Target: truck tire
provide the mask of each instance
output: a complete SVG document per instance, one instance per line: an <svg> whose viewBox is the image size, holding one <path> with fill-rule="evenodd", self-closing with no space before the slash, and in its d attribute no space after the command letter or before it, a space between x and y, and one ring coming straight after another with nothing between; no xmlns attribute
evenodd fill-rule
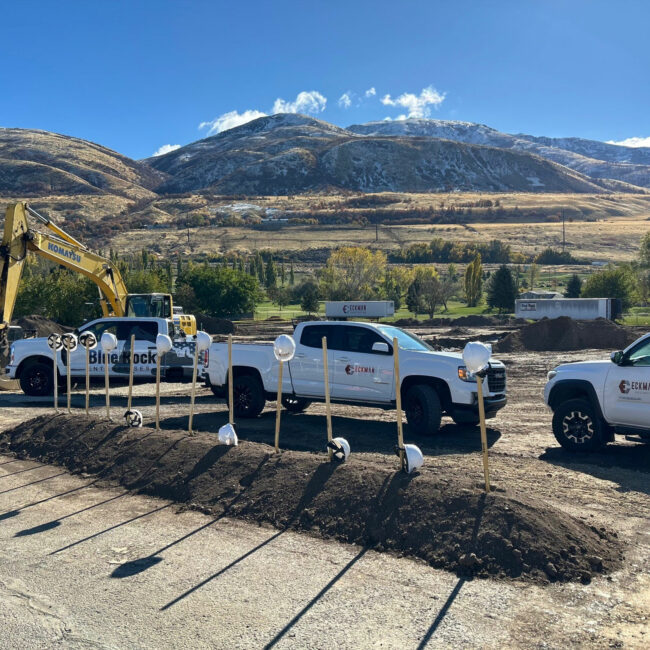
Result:
<svg viewBox="0 0 650 650"><path fill-rule="evenodd" d="M405 404L405 410L409 429L418 435L430 435L434 434L439 430L442 416L442 411L439 397L435 389L427 385L423 384L414 386L406 393Z"/></svg>
<svg viewBox="0 0 650 650"><path fill-rule="evenodd" d="M583 451L587 452L596 450L604 445L604 427L601 419L590 401L586 399L571 399L560 404L555 410L552 422L553 432L557 440L564 449L575 452Z"/></svg>
<svg viewBox="0 0 650 650"><path fill-rule="evenodd" d="M22 369L19 380L20 386L24 393L31 396L43 396L53 394L53 369L51 365L38 361L34 361Z"/></svg>
<svg viewBox="0 0 650 650"><path fill-rule="evenodd" d="M253 418L258 416L262 411L266 402L263 385L257 377L250 375L241 375L235 377L233 383L234 416L242 418Z"/></svg>
<svg viewBox="0 0 650 650"><path fill-rule="evenodd" d="M311 403L311 401L306 399L297 397L292 395L282 395L282 405L289 411L295 413L299 413L304 411Z"/></svg>

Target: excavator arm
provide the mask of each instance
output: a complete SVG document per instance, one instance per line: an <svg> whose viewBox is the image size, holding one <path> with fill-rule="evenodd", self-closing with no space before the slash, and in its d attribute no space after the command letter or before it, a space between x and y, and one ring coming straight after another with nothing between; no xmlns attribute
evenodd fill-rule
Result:
<svg viewBox="0 0 650 650"><path fill-rule="evenodd" d="M54 262L84 275L92 280L99 288L101 308L104 316L125 316L128 292L118 269L108 260L94 253L57 226L52 221L36 212L25 201L9 205L6 211L3 238L0 247L0 338L11 321L23 267L28 252L32 252ZM29 227L27 215L30 214L47 227L50 232L44 233L33 230Z"/></svg>

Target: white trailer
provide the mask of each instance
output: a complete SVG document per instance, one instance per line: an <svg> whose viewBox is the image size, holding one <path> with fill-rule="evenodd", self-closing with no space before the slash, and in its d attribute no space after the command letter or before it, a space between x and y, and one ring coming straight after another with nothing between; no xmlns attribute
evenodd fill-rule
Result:
<svg viewBox="0 0 650 650"><path fill-rule="evenodd" d="M335 319L348 318L364 318L375 319L393 316L395 312L393 301L330 301L325 303L325 309L326 317Z"/></svg>
<svg viewBox="0 0 650 650"><path fill-rule="evenodd" d="M599 318L604 318L613 320L619 317L622 313L620 300L607 298L561 298L557 299L516 299L515 304L515 317L520 318L538 320L545 318L556 318L565 316L578 320L591 320Z"/></svg>

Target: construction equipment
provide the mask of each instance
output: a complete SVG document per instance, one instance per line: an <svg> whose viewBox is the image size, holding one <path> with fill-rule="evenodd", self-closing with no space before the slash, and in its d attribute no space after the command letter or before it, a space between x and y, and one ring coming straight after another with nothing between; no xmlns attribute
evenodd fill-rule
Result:
<svg viewBox="0 0 650 650"><path fill-rule="evenodd" d="M6 209L3 238L0 247L0 344L6 344L8 327L12 317L22 271L28 252L32 252L67 268L82 274L91 279L98 287L103 316L153 317L170 319L174 316L171 294L156 293L148 294L129 294L118 268L109 260L93 252L50 220L32 209L26 201L8 205ZM182 331L191 335L196 333L196 320L194 316L184 314L176 317ZM32 229L28 222L28 215L33 216L50 231L42 232Z"/></svg>

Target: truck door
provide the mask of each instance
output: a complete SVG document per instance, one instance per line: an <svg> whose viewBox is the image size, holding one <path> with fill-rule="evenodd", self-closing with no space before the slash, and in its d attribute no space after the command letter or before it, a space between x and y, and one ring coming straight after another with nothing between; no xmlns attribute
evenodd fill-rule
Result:
<svg viewBox="0 0 650 650"><path fill-rule="evenodd" d="M646 338L628 352L624 357L620 365L612 364L607 376L605 387L605 416L610 422L634 427L650 428L650 338Z"/></svg>
<svg viewBox="0 0 650 650"><path fill-rule="evenodd" d="M333 325L310 324L303 327L294 358L289 364L289 368L295 393L302 396L324 397L324 377L322 343L322 338L327 337L328 353L329 377L331 387L333 374L332 362L333 356L331 346L336 344L338 333L341 327Z"/></svg>
<svg viewBox="0 0 650 650"><path fill-rule="evenodd" d="M117 322L104 320L92 322L84 326L80 327L78 333L90 331L94 334L98 342L97 346L89 354L89 373L91 377L98 377L103 376L104 372L103 359L100 342L102 335L107 332L117 336ZM75 377L85 377L86 350L79 344L71 356L71 374ZM65 364L61 368L61 372L65 374ZM63 363L64 355L61 355Z"/></svg>
<svg viewBox="0 0 650 650"><path fill-rule="evenodd" d="M345 325L338 328L341 332L337 348L333 350L334 361L333 366L332 398L368 402L387 402L392 398L393 368L392 344L374 329L358 325ZM388 343L388 352L372 351L375 343Z"/></svg>
<svg viewBox="0 0 650 650"><path fill-rule="evenodd" d="M123 321L118 324L118 348L121 352L118 363L112 366L112 374L128 378L131 352L131 337L134 336L134 377L140 378L155 377L156 357L156 339L158 331L158 323L154 321L136 319L132 321Z"/></svg>

